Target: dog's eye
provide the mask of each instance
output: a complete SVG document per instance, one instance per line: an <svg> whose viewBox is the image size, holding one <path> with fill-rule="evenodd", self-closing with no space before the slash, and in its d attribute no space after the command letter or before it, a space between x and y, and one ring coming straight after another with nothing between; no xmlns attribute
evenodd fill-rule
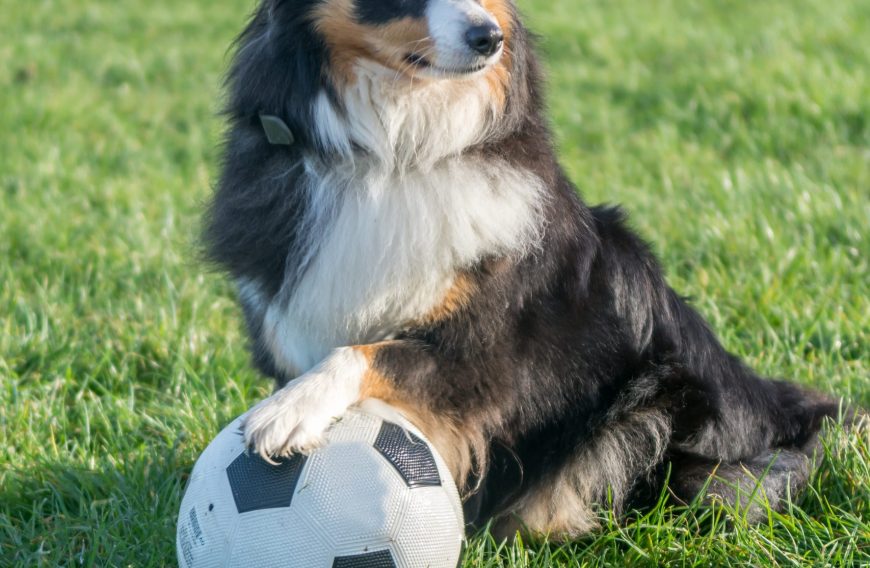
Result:
<svg viewBox="0 0 870 568"><path fill-rule="evenodd" d="M360 22L364 23L375 24L385 23L390 21L409 17L414 18L422 18L425 14L427 0L356 0L355 4L356 10L356 15Z"/></svg>

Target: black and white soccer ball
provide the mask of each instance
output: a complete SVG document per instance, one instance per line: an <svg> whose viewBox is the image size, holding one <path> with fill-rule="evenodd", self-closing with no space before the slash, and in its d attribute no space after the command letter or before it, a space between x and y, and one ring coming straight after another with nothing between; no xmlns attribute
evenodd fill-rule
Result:
<svg viewBox="0 0 870 568"><path fill-rule="evenodd" d="M243 567L356 568L455 568L459 561L464 530L463 514L457 490L444 461L413 425L386 406L373 405L349 411L328 430L325 444L308 455L295 455L272 465L244 447L240 417L222 431L205 450L196 463L180 508L177 531L177 555L182 568Z"/></svg>

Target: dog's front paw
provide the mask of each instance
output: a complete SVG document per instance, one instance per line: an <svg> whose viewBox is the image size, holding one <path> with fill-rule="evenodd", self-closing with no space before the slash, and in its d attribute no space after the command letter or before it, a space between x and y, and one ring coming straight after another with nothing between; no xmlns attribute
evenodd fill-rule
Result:
<svg viewBox="0 0 870 568"><path fill-rule="evenodd" d="M314 449L322 442L323 436L335 415L340 414L343 410L324 409L306 396L300 396L296 388L277 392L254 407L244 419L243 428L246 445L267 460L274 457L288 456L299 452L306 453Z"/></svg>
<svg viewBox="0 0 870 568"><path fill-rule="evenodd" d="M288 456L297 452L307 453L322 443L323 436L333 419L345 411L348 406L331 403L327 388L317 389L312 387L307 377L303 376L275 393L255 406L245 418L243 428L246 445L266 459L273 457Z"/></svg>
<svg viewBox="0 0 870 568"><path fill-rule="evenodd" d="M322 443L326 431L334 419L344 413L358 398L361 373L356 369L341 364L342 358L332 357L316 369L296 379L253 408L244 419L243 428L246 445L267 460L300 452L307 453Z"/></svg>

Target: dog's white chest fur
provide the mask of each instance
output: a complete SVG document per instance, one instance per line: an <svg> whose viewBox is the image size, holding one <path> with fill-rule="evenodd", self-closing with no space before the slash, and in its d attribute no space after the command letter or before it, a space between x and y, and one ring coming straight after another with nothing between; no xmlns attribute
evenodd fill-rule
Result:
<svg viewBox="0 0 870 568"><path fill-rule="evenodd" d="M376 166L346 165L336 168L307 164L312 208L308 238L312 239L312 258L294 286L281 291L266 309L263 334L279 369L295 375L312 367L334 348L383 340L437 306L451 285L457 269L470 266L486 255L520 253L536 245L541 229L541 183L533 175L502 164L464 157L447 159L426 173L386 174Z"/></svg>

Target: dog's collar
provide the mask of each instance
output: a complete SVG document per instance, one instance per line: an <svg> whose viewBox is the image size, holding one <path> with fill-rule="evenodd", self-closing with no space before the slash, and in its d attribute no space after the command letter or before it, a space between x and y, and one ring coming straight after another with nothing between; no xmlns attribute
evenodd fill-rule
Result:
<svg viewBox="0 0 870 568"><path fill-rule="evenodd" d="M286 123L280 118L274 115L260 114L259 116L262 127L269 143L273 145L277 145L292 146L295 140L292 132Z"/></svg>

